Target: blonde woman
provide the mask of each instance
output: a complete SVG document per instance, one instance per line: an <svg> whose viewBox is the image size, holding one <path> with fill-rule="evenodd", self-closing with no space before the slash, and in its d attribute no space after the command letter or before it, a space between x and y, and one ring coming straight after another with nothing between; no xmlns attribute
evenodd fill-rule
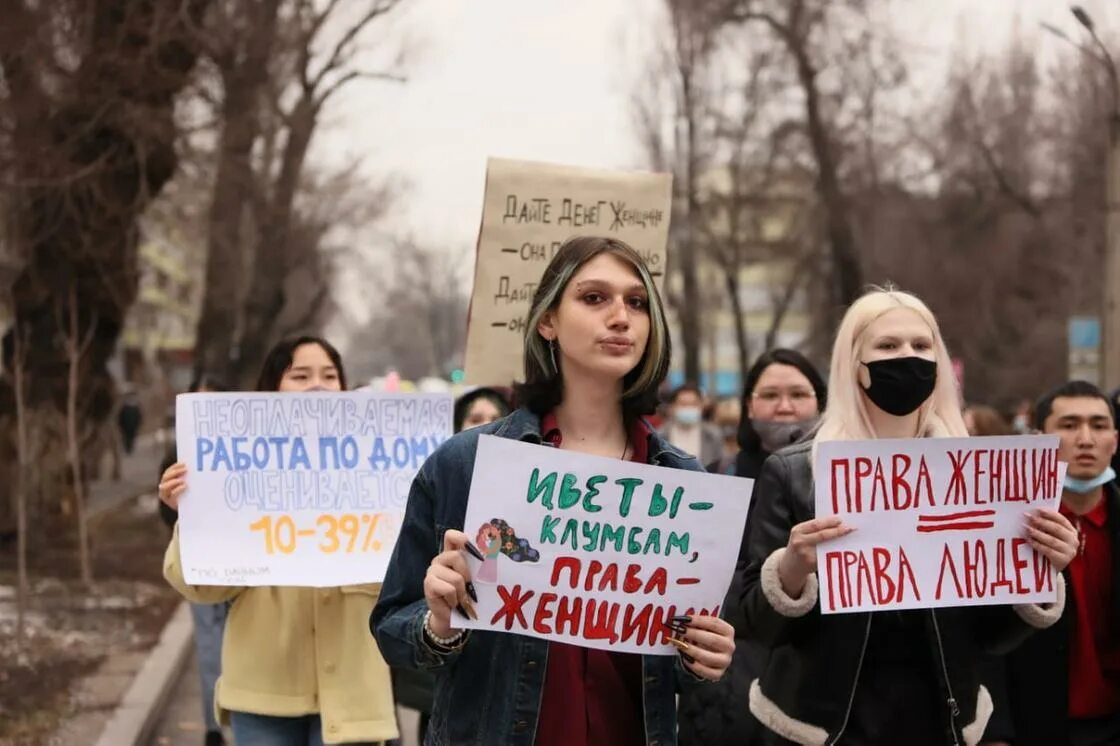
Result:
<svg viewBox="0 0 1120 746"><path fill-rule="evenodd" d="M458 606L471 610L473 584L462 551L469 540L463 526L479 434L488 434L584 453L701 472L697 460L671 446L641 418L655 409L658 389L669 368L670 342L660 299L644 261L630 246L611 238L581 237L562 244L545 270L529 311L524 353L525 383L518 390L522 408L502 420L457 434L427 459L413 483L402 531L370 626L392 666L431 670L437 676L434 706L425 743L431 746L597 746L675 745L677 679L720 679L730 663L734 645L732 626L717 617L677 617L671 623L683 653L677 658L592 650L526 636L485 631L462 632L452 629L450 611Z"/></svg>
<svg viewBox="0 0 1120 746"><path fill-rule="evenodd" d="M900 291L874 290L850 306L838 330L832 356L827 406L814 441L786 449L768 459L756 484L747 538L741 556L744 610L749 628L772 650L766 671L750 685L750 711L768 730L769 743L935 746L978 743L992 710L992 699L980 683L981 654L1005 652L1035 629L1051 625L1061 616L1065 591L1059 574L1059 595L1056 604L820 615L816 574L816 546L851 532L837 517L814 518L812 458L816 443L832 440L967 436L947 350L933 314L917 297ZM1069 522L1056 511L1041 511L1026 529L1030 543L1061 571L1076 553L1076 534Z"/></svg>

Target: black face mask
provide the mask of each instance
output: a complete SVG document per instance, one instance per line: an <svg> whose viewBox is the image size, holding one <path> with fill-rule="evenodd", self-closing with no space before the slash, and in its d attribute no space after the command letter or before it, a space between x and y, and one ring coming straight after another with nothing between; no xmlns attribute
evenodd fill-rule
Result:
<svg viewBox="0 0 1120 746"><path fill-rule="evenodd" d="M912 413L926 401L934 391L937 377L937 363L921 357L906 357L885 359L862 364L866 366L870 375L870 386L864 389L871 401L883 411L896 416L904 416Z"/></svg>

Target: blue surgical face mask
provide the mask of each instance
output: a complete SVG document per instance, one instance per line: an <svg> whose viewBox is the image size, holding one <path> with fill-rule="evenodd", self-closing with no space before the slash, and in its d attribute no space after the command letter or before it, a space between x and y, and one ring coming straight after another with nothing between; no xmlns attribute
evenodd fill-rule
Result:
<svg viewBox="0 0 1120 746"><path fill-rule="evenodd" d="M1117 475L1113 468L1109 466L1097 476L1090 479L1079 479L1072 477L1067 474L1064 479L1064 488L1073 492L1080 494L1087 494L1107 483L1115 479Z"/></svg>
<svg viewBox="0 0 1120 746"><path fill-rule="evenodd" d="M689 407L678 407L674 409L673 416L676 422L681 425L692 426L699 424L702 418L702 410L698 407Z"/></svg>

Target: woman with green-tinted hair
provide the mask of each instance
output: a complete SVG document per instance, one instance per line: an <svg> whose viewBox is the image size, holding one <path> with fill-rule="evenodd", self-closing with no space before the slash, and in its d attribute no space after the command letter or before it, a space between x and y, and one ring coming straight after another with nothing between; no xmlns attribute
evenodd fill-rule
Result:
<svg viewBox="0 0 1120 746"><path fill-rule="evenodd" d="M386 658L393 666L436 671L436 694L426 744L570 746L676 744L675 696L678 682L723 677L734 649L733 628L721 619L703 616L677 617L668 622L680 658L593 650L521 635L452 629L451 610L460 607L473 616L474 588L463 550L476 538L488 557L495 546L513 561L534 561L533 537L517 537L509 526L463 526L479 434L489 434L582 453L697 471L703 468L694 458L672 447L641 418L653 412L670 360L670 342L660 296L640 255L620 240L580 236L563 244L544 271L530 308L524 346L524 383L517 387L521 408L500 421L454 435L425 462L413 483L401 534L370 625Z"/></svg>

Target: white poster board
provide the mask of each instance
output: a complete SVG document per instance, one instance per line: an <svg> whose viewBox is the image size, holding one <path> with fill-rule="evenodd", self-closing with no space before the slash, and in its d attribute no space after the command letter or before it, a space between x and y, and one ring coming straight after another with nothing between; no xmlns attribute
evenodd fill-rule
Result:
<svg viewBox="0 0 1120 746"><path fill-rule="evenodd" d="M819 442L814 465L816 516L839 515L855 532L817 546L821 612L828 613L1001 604L1048 603L1056 599L1054 571L1047 559L1028 544L1025 522L1028 511L1058 508L1066 464L1059 461L1057 435L945 439L939 438Z"/></svg>
<svg viewBox="0 0 1120 746"><path fill-rule="evenodd" d="M201 585L275 585L328 587L381 581L400 530L411 482L423 461L451 434L452 399L445 395L353 393L228 393L179 395L176 401L176 440L179 461L188 465L187 489L180 499L180 550L186 582Z"/></svg>
<svg viewBox="0 0 1120 746"><path fill-rule="evenodd" d="M658 288L666 270L666 251L672 201L672 186L670 174L608 171L493 158L488 161L483 211L469 321L465 369L468 384L504 386L523 377L523 338L530 302L546 266L562 243L573 236L592 235L619 238L643 255Z"/></svg>
<svg viewBox="0 0 1120 746"><path fill-rule="evenodd" d="M478 622L453 612L453 627L511 632L610 651L670 655L677 651L667 643L666 621L682 613L718 616L735 568L753 484L752 480L661 467L587 455L490 436L480 436L465 522L465 532L486 559L483 563L467 555L478 599Z"/></svg>

